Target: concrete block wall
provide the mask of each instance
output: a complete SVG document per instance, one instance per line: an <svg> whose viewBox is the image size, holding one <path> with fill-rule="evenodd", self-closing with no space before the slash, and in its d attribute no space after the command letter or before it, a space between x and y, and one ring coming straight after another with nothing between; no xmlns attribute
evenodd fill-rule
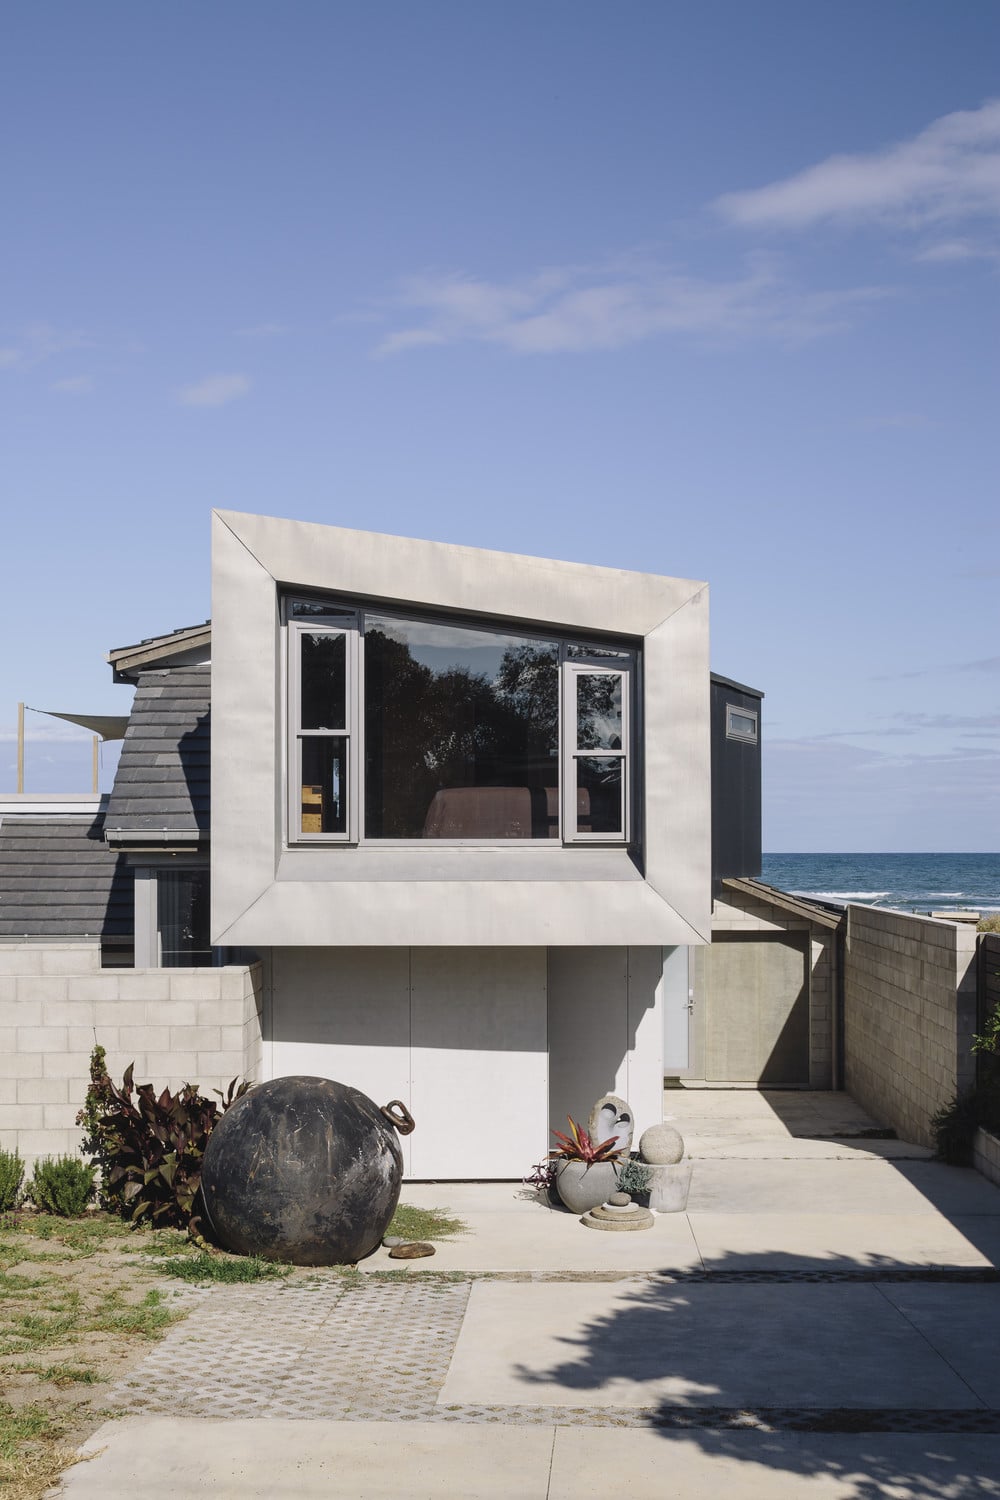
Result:
<svg viewBox="0 0 1000 1500"><path fill-rule="evenodd" d="M980 1127L976 1132L973 1144L973 1165L979 1172L996 1185L1000 1185L1000 1139Z"/></svg>
<svg viewBox="0 0 1000 1500"><path fill-rule="evenodd" d="M89 1057L95 1042L106 1048L109 1073L118 1081L128 1063L135 1063L135 1080L175 1088L190 1080L209 1094L238 1075L261 1078L261 973L259 965L196 969L101 969L99 951L78 946L0 945L0 1148L17 1149L26 1162L42 1156L77 1152L82 1134L75 1123L89 1080Z"/></svg>
<svg viewBox="0 0 1000 1500"><path fill-rule="evenodd" d="M853 905L848 910L844 982L845 1081L846 1090L882 1124L894 1128L901 1137L931 1147L934 1143L930 1120L935 1112L974 1083L974 1061L970 1050L976 1015L975 931L960 924Z"/></svg>
<svg viewBox="0 0 1000 1500"><path fill-rule="evenodd" d="M811 1088L826 1089L832 1087L834 1049L834 1001L835 937L833 930L797 917L765 901L734 891L727 891L724 899L717 899L713 907L712 932L809 932L809 1080Z"/></svg>

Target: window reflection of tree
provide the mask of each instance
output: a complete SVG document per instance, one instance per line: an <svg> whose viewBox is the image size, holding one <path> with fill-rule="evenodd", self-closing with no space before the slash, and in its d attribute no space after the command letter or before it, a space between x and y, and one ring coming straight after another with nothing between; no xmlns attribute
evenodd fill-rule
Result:
<svg viewBox="0 0 1000 1500"><path fill-rule="evenodd" d="M415 660L408 645L373 627L365 635L365 795L366 833L370 837L420 838L429 806L436 792L450 787L521 786L541 792L558 781L558 648L553 644L526 644L506 647L494 679L457 663L437 671ZM537 821L544 826L544 811Z"/></svg>

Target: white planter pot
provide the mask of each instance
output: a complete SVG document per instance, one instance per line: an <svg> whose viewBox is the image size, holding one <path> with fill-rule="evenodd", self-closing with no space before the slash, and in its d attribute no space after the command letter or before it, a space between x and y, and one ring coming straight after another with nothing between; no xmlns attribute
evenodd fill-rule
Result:
<svg viewBox="0 0 1000 1500"><path fill-rule="evenodd" d="M562 1160L556 1166L556 1186L562 1202L573 1213L582 1215L598 1205L605 1202L617 1188L617 1179L615 1163L603 1162L588 1165L582 1161Z"/></svg>
<svg viewBox="0 0 1000 1500"><path fill-rule="evenodd" d="M689 1159L672 1165L646 1166L651 1175L649 1194L649 1207L659 1213L682 1212L686 1209L693 1165Z"/></svg>

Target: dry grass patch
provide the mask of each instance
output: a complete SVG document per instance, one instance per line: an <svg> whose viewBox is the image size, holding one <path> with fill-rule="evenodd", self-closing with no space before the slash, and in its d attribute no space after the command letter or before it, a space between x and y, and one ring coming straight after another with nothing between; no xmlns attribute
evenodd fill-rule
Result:
<svg viewBox="0 0 1000 1500"><path fill-rule="evenodd" d="M38 1500L73 1456L74 1450L107 1415L101 1410L107 1388L142 1358L151 1342L182 1314L169 1287L149 1284L156 1264L132 1253L141 1246L161 1254L176 1249L173 1235L136 1234L126 1224L103 1213L91 1213L78 1220L64 1220L26 1210L0 1217L0 1492L6 1500Z"/></svg>

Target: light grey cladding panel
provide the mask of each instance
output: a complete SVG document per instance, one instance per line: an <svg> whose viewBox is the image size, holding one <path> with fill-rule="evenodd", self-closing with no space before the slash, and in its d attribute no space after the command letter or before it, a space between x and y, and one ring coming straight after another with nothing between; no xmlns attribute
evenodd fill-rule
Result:
<svg viewBox="0 0 1000 1500"><path fill-rule="evenodd" d="M455 609L643 637L703 586L695 581L611 568L222 510L215 515L269 574L285 583L377 598L421 601Z"/></svg>
<svg viewBox="0 0 1000 1500"><path fill-rule="evenodd" d="M409 955L405 949L344 948L338 949L281 949L273 951L270 1027L271 1076L299 1075L328 1077L360 1089L380 1107L395 1097L410 1105L410 1050ZM409 1173L409 1138L401 1138L405 1169Z"/></svg>
<svg viewBox="0 0 1000 1500"><path fill-rule="evenodd" d="M274 580L218 516L213 516L213 639L212 694L213 706L211 895L213 943L226 933L273 881L280 838L277 795L280 676L278 658L277 605ZM241 939L225 940L238 947Z"/></svg>
<svg viewBox="0 0 1000 1500"><path fill-rule="evenodd" d="M412 1137L411 1173L415 1178L440 1176L520 1179L545 1148L547 1084L546 1023L546 972L544 948L502 948L485 949L447 948L411 950L412 1111L418 1126Z"/></svg>
<svg viewBox="0 0 1000 1500"><path fill-rule="evenodd" d="M663 993L664 951L661 946L631 946L628 951L628 1017L629 1047L625 1095L633 1107L638 1132L661 1120L662 1113L663 1075Z"/></svg>
<svg viewBox="0 0 1000 1500"><path fill-rule="evenodd" d="M626 1098L632 1107L637 1134L662 1118L662 995L663 949L658 945L622 947L551 949L548 964L549 989L548 1002L550 1063L550 1125L565 1131L567 1114L584 1125L594 1101L611 1090Z"/></svg>
<svg viewBox="0 0 1000 1500"><path fill-rule="evenodd" d="M700 591L646 637L644 645L644 755L646 879L667 904L684 913L705 943L711 939L711 788L710 781L708 587Z"/></svg>
<svg viewBox="0 0 1000 1500"><path fill-rule="evenodd" d="M244 917L234 922L226 938L227 944L282 945L386 944L396 946L492 946L579 945L699 943L699 933L643 881L601 882L548 881L535 883L523 878L500 881L338 883L334 889L320 882L276 882L264 890ZM583 859L588 851L566 851Z"/></svg>
<svg viewBox="0 0 1000 1500"><path fill-rule="evenodd" d="M705 586L684 580L429 543L226 512L214 516L213 589L213 942L233 946L365 944L398 946L662 945L706 940L710 897L707 609ZM482 879L460 869L452 881L384 876L368 882L341 880L334 900L312 866L300 881L282 844L280 769L282 670L277 604L279 584L387 599L430 610L460 610L644 639L645 877L638 880L623 851L602 850L600 860L620 854L621 878L579 879L590 849L546 850L546 878L533 879L530 849ZM360 855L357 850L329 850L331 861ZM563 873L548 867L556 854L565 856Z"/></svg>
<svg viewBox="0 0 1000 1500"><path fill-rule="evenodd" d="M625 1089L629 1040L627 993L628 981L628 950L622 946L596 948L582 947L550 949L548 959L548 1004L550 1071L549 1102L550 1126L565 1131L568 1114L585 1126L593 1103L605 1092Z"/></svg>

